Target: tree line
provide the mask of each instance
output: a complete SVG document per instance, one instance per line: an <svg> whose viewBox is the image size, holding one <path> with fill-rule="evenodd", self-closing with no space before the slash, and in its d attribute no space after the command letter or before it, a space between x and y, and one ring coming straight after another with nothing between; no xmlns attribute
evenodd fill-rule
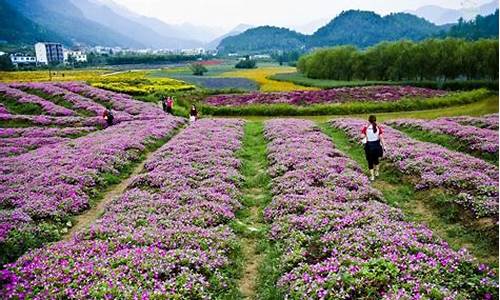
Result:
<svg viewBox="0 0 500 300"><path fill-rule="evenodd" d="M394 42L383 42L364 50L360 50L353 46L341 46L330 48L319 49L300 58L297 65L297 70L309 78L320 79L345 80L382 80L386 81L419 80L486 79L498 79L499 51L499 39L483 39L475 41L468 41L463 39L447 38L445 39L430 39L419 42L405 40Z"/></svg>

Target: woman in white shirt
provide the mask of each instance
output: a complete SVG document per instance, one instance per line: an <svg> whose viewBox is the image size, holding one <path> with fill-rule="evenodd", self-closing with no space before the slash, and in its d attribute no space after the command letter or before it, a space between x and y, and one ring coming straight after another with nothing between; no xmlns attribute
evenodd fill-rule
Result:
<svg viewBox="0 0 500 300"><path fill-rule="evenodd" d="M375 177L379 177L379 159L383 154L384 143L383 138L383 131L381 127L377 125L376 121L376 117L374 115L370 115L368 121L370 123L363 127L361 131L362 135L362 142L364 145L365 153L369 168L370 174L370 180L374 181Z"/></svg>

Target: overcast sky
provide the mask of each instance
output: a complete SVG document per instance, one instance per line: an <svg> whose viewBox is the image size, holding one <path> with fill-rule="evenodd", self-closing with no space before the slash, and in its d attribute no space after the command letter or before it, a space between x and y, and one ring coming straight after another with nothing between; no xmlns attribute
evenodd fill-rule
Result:
<svg viewBox="0 0 500 300"><path fill-rule="evenodd" d="M449 8L459 8L475 6L487 2L487 0L387 0L383 1L371 0L246 0L120 0L112 0L122 5L137 13L158 18L169 23L182 23L186 22L198 25L205 25L227 29L242 23L256 25L296 26L323 19L330 19L339 14L342 10L353 9L370 10L384 15L389 13L415 9L425 5L437 5Z"/></svg>

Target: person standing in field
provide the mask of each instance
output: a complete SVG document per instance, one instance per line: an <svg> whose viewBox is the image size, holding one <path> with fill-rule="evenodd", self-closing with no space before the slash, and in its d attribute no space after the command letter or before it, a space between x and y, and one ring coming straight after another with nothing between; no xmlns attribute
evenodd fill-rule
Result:
<svg viewBox="0 0 500 300"><path fill-rule="evenodd" d="M166 103L166 109L167 113L172 114L173 112L173 106L174 102L172 98L170 97L168 97Z"/></svg>
<svg viewBox="0 0 500 300"><path fill-rule="evenodd" d="M381 127L377 125L376 120L376 116L370 115L368 120L368 124L361 129L362 136L362 142L364 146L365 153L370 173L370 180L373 181L379 176L379 160L383 155L384 148L383 131Z"/></svg>
<svg viewBox="0 0 500 300"><path fill-rule="evenodd" d="M112 109L106 109L103 114L103 118L106 122L108 126L114 125L113 124L114 116L111 110Z"/></svg>
<svg viewBox="0 0 500 300"><path fill-rule="evenodd" d="M167 97L164 97L161 99L161 103L163 111L166 112L167 110L167 102L166 104L167 100Z"/></svg>
<svg viewBox="0 0 500 300"><path fill-rule="evenodd" d="M195 105L192 105L190 112L190 122L192 122L196 121L197 117L198 117L198 113Z"/></svg>

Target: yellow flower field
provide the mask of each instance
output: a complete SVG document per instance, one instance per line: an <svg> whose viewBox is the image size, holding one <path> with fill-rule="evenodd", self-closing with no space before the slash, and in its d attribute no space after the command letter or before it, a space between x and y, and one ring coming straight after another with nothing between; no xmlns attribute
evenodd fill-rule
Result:
<svg viewBox="0 0 500 300"><path fill-rule="evenodd" d="M103 75L98 77L94 80L88 80L93 86L119 92L140 95L157 92L166 92L186 90L190 90L195 88L194 86L179 80L168 78L155 78L147 77L152 71L141 70L137 71L131 71L108 74Z"/></svg>
<svg viewBox="0 0 500 300"><path fill-rule="evenodd" d="M301 90L317 90L317 88L308 87L297 85L293 83L289 82L282 82L269 79L268 77L274 75L278 73L289 73L297 71L292 67L261 67L263 68L241 70L226 72L221 74L220 77L232 77L245 78L256 81L260 86L260 90L266 92L290 91Z"/></svg>
<svg viewBox="0 0 500 300"><path fill-rule="evenodd" d="M92 69L94 70L53 70L49 72L48 70L27 71L5 72L0 72L0 82L26 82L55 81L87 81L92 80L110 71L108 70Z"/></svg>

